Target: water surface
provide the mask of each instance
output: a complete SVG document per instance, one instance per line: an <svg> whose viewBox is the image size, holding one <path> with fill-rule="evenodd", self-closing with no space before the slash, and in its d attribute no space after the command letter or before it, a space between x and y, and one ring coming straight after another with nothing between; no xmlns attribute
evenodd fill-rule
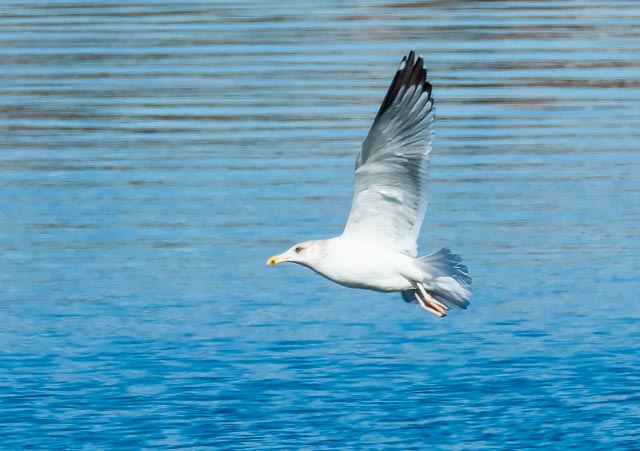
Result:
<svg viewBox="0 0 640 451"><path fill-rule="evenodd" d="M285 2L117 1L1 2L0 44L0 447L7 449L185 448L190 449L634 449L640 439L639 303L640 199L640 6L634 1ZM354 158L402 55L412 49L425 55L437 102L438 120L431 176L431 201L420 243L424 254L447 244L463 256L474 277L474 298L470 309L439 320L391 295L344 289L294 265L268 268L265 259L298 241L339 234L350 208Z"/></svg>

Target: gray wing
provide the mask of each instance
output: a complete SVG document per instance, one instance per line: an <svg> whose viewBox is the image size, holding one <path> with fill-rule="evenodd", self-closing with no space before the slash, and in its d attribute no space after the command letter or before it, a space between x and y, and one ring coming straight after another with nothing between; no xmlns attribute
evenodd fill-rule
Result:
<svg viewBox="0 0 640 451"><path fill-rule="evenodd" d="M434 102L431 96L432 86L428 81L422 57L414 58L416 54L412 51L404 57L357 157L355 173L355 191L351 211L343 235L374 242L379 245L413 256L417 254L417 240L427 208L427 176L435 116Z"/></svg>

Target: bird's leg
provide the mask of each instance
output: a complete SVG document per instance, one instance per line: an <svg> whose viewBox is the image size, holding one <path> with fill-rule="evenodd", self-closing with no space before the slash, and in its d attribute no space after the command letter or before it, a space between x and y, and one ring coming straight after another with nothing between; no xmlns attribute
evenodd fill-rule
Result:
<svg viewBox="0 0 640 451"><path fill-rule="evenodd" d="M447 306L435 299L430 295L428 293L424 288L423 284L421 282L417 282L417 286L425 301L430 304L435 308L443 313L449 309Z"/></svg>
<svg viewBox="0 0 640 451"><path fill-rule="evenodd" d="M429 312L435 315L440 317L444 317L445 313L442 312L431 307L421 298L417 292L415 292L414 295L418 304L423 308Z"/></svg>

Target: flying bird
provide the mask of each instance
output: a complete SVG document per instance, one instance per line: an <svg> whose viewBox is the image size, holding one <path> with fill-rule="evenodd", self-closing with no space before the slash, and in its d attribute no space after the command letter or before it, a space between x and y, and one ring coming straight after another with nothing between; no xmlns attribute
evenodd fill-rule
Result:
<svg viewBox="0 0 640 451"><path fill-rule="evenodd" d="M422 56L416 57L412 51L403 58L358 155L355 167L355 192L349 217L342 235L330 239L306 241L295 245L283 253L269 258L267 265L289 262L300 264L343 286L385 292L400 292L406 302L415 302L430 313L443 318L450 309L466 309L471 296L471 279L459 256L444 248L427 256L417 257L417 240L428 204L427 181L435 117L434 99Z"/></svg>

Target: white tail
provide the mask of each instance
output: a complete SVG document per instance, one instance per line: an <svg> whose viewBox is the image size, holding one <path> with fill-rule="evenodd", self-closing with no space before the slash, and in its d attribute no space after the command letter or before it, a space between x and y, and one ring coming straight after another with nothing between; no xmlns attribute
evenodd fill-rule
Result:
<svg viewBox="0 0 640 451"><path fill-rule="evenodd" d="M452 253L450 249L443 248L438 251L429 255L416 259L416 262L420 265L424 272L424 278L422 282L428 293L451 308L459 308L464 309L469 305L469 301L471 297L471 289L470 287L472 280L468 273L467 267L461 263L461 256Z"/></svg>

